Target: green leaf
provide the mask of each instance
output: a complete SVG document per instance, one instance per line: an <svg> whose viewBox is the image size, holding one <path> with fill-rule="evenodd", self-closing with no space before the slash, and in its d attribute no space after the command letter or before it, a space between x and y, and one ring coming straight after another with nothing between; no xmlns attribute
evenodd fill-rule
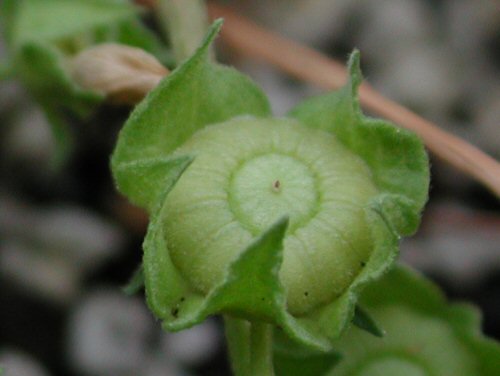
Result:
<svg viewBox="0 0 500 376"><path fill-rule="evenodd" d="M382 339L371 337L359 329L352 327L335 343L335 348L345 356L329 374L339 376L356 374L363 375L374 374L375 370L380 373L388 376L406 374L420 370L421 374L464 376L468 375L487 376L497 375L500 368L500 344L481 335L480 330L480 319L476 309L464 304L449 304L439 289L428 280L407 268L401 266L392 270L380 280L367 287L361 296L361 302L386 330L386 336Z"/></svg>
<svg viewBox="0 0 500 376"><path fill-rule="evenodd" d="M382 337L385 335L384 330L380 328L376 321L363 309L358 305L357 305L355 309L354 316L352 323L359 328L366 331L371 334L377 337Z"/></svg>
<svg viewBox="0 0 500 376"><path fill-rule="evenodd" d="M122 291L127 295L133 295L139 292L144 286L144 272L142 264L140 264L136 269L133 274L128 283L123 287L122 286Z"/></svg>
<svg viewBox="0 0 500 376"><path fill-rule="evenodd" d="M3 10L8 20L7 33L10 44L15 47L23 45L27 42L38 41L55 41L73 35L85 32L102 25L108 25L116 22L134 17L138 11L129 2L117 0L4 0Z"/></svg>
<svg viewBox="0 0 500 376"><path fill-rule="evenodd" d="M149 209L156 199L153 188L151 196L146 191L140 196L133 190L126 189L134 184L133 180L137 173L131 173L130 183L127 180L126 165L132 162L162 158L170 158L170 154L198 130L210 124L221 122L236 116L248 114L259 116L266 116L270 113L268 101L262 92L246 77L233 69L210 63L206 50L217 34L221 26L221 20L213 24L204 42L194 55L169 75L138 105L121 131L112 159L112 166L119 189L134 202ZM116 170L122 170L122 174L116 174Z"/></svg>
<svg viewBox="0 0 500 376"><path fill-rule="evenodd" d="M395 126L385 121L368 118L361 113L357 93L362 77L359 65L359 52L355 51L351 56L349 64L350 76L350 81L345 87L337 91L307 100L303 102L290 111L289 115L299 119L308 126L321 129L333 133L341 142L358 155L367 163L373 174L374 182L385 196L383 200L387 217L397 220L392 225L400 235L409 235L416 231L419 223L420 212L427 199L429 180L428 160L421 141L413 133Z"/></svg>

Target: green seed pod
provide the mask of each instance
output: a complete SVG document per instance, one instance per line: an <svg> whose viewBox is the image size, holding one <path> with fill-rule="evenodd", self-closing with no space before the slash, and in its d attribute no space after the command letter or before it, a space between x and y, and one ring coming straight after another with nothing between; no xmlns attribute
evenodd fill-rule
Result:
<svg viewBox="0 0 500 376"><path fill-rule="evenodd" d="M363 208L378 191L372 180L369 168L362 160L337 141L333 135L321 130L309 129L292 119L269 119L239 118L204 128L191 137L176 153L196 155L195 160L179 180L165 202L165 237L174 264L198 291L207 293L222 280L229 265L252 241L282 217L289 216L289 225L284 239L283 262L280 272L280 279L286 291L287 305L291 313L301 315L332 300L346 289L369 258L372 248L372 243Z"/></svg>
<svg viewBox="0 0 500 376"><path fill-rule="evenodd" d="M500 344L484 337L480 333L480 318L478 313L473 307L462 304L448 304L439 289L429 281L406 268L399 267L389 273L380 281L370 286L363 292L361 302L387 334L381 339L368 335L353 327L348 330L335 344L335 348L345 356L329 374L337 376L367 376L376 375L397 376L402 375L417 376L446 375L453 376L496 376L500 368Z"/></svg>
<svg viewBox="0 0 500 376"><path fill-rule="evenodd" d="M151 221L144 245L144 275L149 306L169 330L177 330L196 324L211 314L224 313L250 320L266 321L281 327L291 338L318 349L327 349L353 317L357 294L363 286L383 273L395 260L400 236L413 233L418 225L420 211L426 201L429 175L427 158L421 143L414 135L381 121L369 119L362 115L357 100L357 89L361 81L358 52L352 55L350 63L351 80L342 90L309 100L296 107L284 118L271 118L267 99L254 84L235 70L210 63L206 50L220 27L220 22L216 22L204 43L194 55L174 71L136 108L121 133L112 160L112 168L119 189L136 203L150 210Z"/></svg>

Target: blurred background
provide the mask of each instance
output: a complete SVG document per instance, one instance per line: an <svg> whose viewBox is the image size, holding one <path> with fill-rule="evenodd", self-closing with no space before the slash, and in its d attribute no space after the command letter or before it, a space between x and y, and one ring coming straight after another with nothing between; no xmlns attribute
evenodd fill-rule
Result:
<svg viewBox="0 0 500 376"><path fill-rule="evenodd" d="M174 334L164 333L146 307L142 295L127 297L121 290L141 260L141 243L148 220L143 213L130 205L116 193L110 176L109 159L118 133L131 108L102 105L91 119L83 121L75 119L71 126L77 141L69 162L57 172L50 166L55 147L50 128L41 110L16 80L0 81L0 363L9 369L6 376L131 375L223 375L228 373L220 321L213 319L191 330ZM305 43L343 61L354 47L361 49L363 70L368 81L381 92L498 158L500 151L500 2L493 0L234 0L224 2L250 18L286 36ZM432 183L430 197L420 233L402 243L402 259L425 273L441 285L451 299L468 300L481 308L484 316L484 332L500 339L500 204L495 197L477 183L432 157ZM270 97L275 114L281 115L304 97L320 93L318 89L293 79L268 65L236 57L220 43L220 59L243 70L259 83ZM5 47L0 41L0 60L5 58ZM145 23L154 23L146 14Z"/></svg>

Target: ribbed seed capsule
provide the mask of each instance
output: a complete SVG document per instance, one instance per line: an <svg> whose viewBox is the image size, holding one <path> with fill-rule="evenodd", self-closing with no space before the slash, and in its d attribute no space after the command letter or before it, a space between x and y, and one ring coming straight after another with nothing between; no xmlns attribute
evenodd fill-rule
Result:
<svg viewBox="0 0 500 376"><path fill-rule="evenodd" d="M197 291L206 293L222 279L229 264L254 239L282 216L289 215L290 225L284 240L284 258L279 277L286 290L289 311L296 315L305 314L314 308L331 301L347 288L369 257L372 249L370 233L365 222L364 208L369 199L377 194L369 169L363 161L340 143L330 133L305 127L292 119L263 119L237 118L224 123L209 126L199 131L175 153L182 155L190 154L195 156L194 162L182 176L167 198L166 207L165 236L173 262L183 275Z"/></svg>

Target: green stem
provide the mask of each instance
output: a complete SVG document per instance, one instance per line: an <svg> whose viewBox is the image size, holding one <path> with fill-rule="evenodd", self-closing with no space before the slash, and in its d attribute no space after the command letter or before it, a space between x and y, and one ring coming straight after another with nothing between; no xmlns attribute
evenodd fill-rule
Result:
<svg viewBox="0 0 500 376"><path fill-rule="evenodd" d="M231 317L227 315L224 316L225 330L226 337L229 355L233 372L234 372L235 376L247 376L250 362L250 323L244 320Z"/></svg>
<svg viewBox="0 0 500 376"><path fill-rule="evenodd" d="M235 376L274 376L272 353L272 344L273 340L272 335L273 328L270 324L259 322L254 322L250 323L244 320L234 318L229 316L225 316L225 330L231 364Z"/></svg>
<svg viewBox="0 0 500 376"><path fill-rule="evenodd" d="M251 337L250 360L250 376L274 376L274 371L272 354L273 334L273 328L270 324L259 322L253 322L251 325Z"/></svg>
<svg viewBox="0 0 500 376"><path fill-rule="evenodd" d="M164 27L170 38L172 45L176 62L179 63L191 56L200 45L203 40L208 28L208 17L206 7L204 0L158 0L158 14L160 22Z"/></svg>

